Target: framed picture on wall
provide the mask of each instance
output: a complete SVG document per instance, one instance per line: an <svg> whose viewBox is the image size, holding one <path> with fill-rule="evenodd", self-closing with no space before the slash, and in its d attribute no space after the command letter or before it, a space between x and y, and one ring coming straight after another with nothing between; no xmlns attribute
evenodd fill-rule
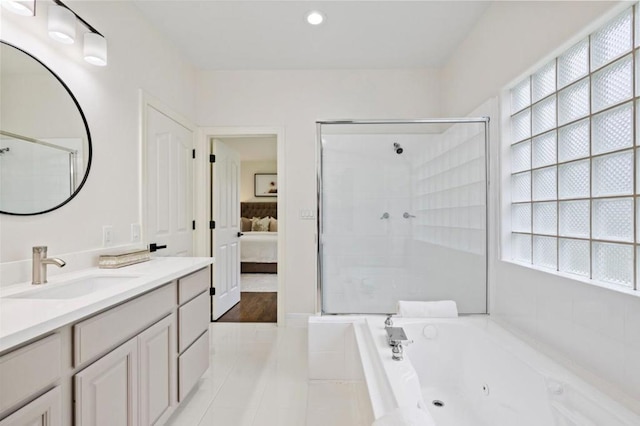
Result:
<svg viewBox="0 0 640 426"><path fill-rule="evenodd" d="M263 173L256 173L254 176L254 193L255 197L277 197L277 174Z"/></svg>

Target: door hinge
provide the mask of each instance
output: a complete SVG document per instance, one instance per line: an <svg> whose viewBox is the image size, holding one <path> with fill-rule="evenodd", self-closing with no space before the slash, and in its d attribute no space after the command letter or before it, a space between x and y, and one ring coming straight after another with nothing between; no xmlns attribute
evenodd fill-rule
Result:
<svg viewBox="0 0 640 426"><path fill-rule="evenodd" d="M196 222L194 219L192 222L192 230L195 230L196 228Z"/></svg>
<svg viewBox="0 0 640 426"><path fill-rule="evenodd" d="M215 229L215 221L210 221L209 224L209 228L211 229Z"/></svg>
<svg viewBox="0 0 640 426"><path fill-rule="evenodd" d="M209 157L210 164L211 163L215 163L216 161L216 156L212 154Z"/></svg>
<svg viewBox="0 0 640 426"><path fill-rule="evenodd" d="M196 151L194 148L192 151L192 158L195 159L196 157Z"/></svg>
<svg viewBox="0 0 640 426"><path fill-rule="evenodd" d="M209 292L210 296L214 296L215 294L215 287L210 287L210 291Z"/></svg>

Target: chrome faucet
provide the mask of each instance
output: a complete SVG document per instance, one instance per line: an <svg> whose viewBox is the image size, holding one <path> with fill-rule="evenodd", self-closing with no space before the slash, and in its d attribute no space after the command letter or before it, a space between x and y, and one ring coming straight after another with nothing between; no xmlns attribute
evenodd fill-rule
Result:
<svg viewBox="0 0 640 426"><path fill-rule="evenodd" d="M47 265L52 264L61 267L65 267L66 262L58 258L47 258L47 246L36 246L32 248L32 284L36 285L47 283Z"/></svg>

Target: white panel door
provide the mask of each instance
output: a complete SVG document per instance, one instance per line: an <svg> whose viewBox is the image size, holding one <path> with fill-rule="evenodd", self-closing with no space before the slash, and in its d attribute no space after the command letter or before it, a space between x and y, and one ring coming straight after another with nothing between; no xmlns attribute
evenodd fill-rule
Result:
<svg viewBox="0 0 640 426"><path fill-rule="evenodd" d="M215 227L212 231L212 254L216 259L214 266L214 281L215 293L212 297L212 319L216 320L240 301L240 204L239 200L240 182L240 156L221 141L213 140L213 152L215 156L215 163L212 163L212 210Z"/></svg>
<svg viewBox="0 0 640 426"><path fill-rule="evenodd" d="M171 314L147 329L138 336L140 391L140 426L146 426L164 423L172 412L172 408L177 405L177 370L176 333L176 314Z"/></svg>
<svg viewBox="0 0 640 426"><path fill-rule="evenodd" d="M193 186L192 165L193 133L166 115L147 104L146 177L146 237L148 242L157 246L159 250L156 254L163 256L190 256L192 252L192 215Z"/></svg>
<svg viewBox="0 0 640 426"><path fill-rule="evenodd" d="M75 426L111 426L115 425L128 426L138 425L138 376L137 339L133 338L75 375Z"/></svg>

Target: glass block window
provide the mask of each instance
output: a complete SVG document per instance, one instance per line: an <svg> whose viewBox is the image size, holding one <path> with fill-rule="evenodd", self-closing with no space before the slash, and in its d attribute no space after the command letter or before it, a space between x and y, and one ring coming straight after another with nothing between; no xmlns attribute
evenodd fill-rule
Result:
<svg viewBox="0 0 640 426"><path fill-rule="evenodd" d="M640 291L640 186L640 43L634 32L635 5L619 15L514 86L510 92L510 163L508 167L511 174L510 198L511 202L511 260L627 288Z"/></svg>

